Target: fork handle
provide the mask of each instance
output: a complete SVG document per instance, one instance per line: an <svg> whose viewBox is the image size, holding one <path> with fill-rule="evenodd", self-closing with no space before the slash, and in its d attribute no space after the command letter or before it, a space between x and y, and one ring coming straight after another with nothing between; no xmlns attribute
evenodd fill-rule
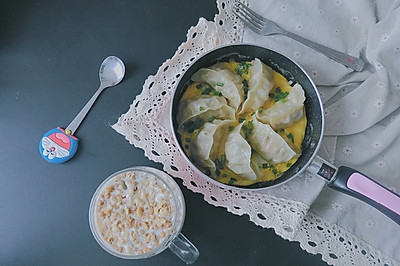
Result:
<svg viewBox="0 0 400 266"><path fill-rule="evenodd" d="M322 45L316 43L290 32L284 32L283 34L287 36L304 44L305 45L318 51L332 59L356 71L362 71L365 65L364 61L360 59L346 54L332 49Z"/></svg>

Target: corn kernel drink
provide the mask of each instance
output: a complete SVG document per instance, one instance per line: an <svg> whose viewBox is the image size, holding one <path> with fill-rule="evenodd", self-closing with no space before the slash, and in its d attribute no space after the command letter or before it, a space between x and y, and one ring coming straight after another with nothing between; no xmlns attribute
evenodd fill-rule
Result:
<svg viewBox="0 0 400 266"><path fill-rule="evenodd" d="M170 234L175 217L175 205L173 196L167 187L161 180L150 174L143 172L132 172L121 173L111 180L107 182L96 203L96 219L97 227L102 238L117 251L122 254L131 255L140 255L149 252L161 244L166 238Z"/></svg>
<svg viewBox="0 0 400 266"><path fill-rule="evenodd" d="M89 221L93 235L100 245L108 252L118 257L130 259L150 257L159 253L169 246L179 234L184 222L185 210L183 195L176 183L166 174L158 170L146 167L136 167L120 171L110 176L99 186L94 195L90 206Z"/></svg>

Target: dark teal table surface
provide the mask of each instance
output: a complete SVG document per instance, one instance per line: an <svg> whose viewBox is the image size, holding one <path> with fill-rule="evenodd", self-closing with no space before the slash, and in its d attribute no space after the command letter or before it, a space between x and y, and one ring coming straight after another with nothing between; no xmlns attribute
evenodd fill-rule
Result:
<svg viewBox="0 0 400 266"><path fill-rule="evenodd" d="M121 114L125 113L136 96L141 92L145 79L150 75L154 75L162 63L173 56L179 45L186 40L187 29L197 24L200 16L212 21L218 9L214 0L200 1L191 0L149 1L49 1L2 1L0 12L0 170L0 265L185 265L168 250L150 259L137 261L123 260L110 255L99 246L91 234L88 222L88 211L90 200L97 186L108 176L118 170L137 165L146 165L162 169L160 165L149 160L142 150L131 145L110 127ZM237 216L205 202L201 194L195 194L183 186L181 180L176 180L182 189L186 200L187 212L183 233L200 249L200 256L195 265L324 265L320 255L311 255L301 249L299 243L283 240L270 229L264 229L250 222L248 216ZM98 71L100 64L107 55L116 55L126 63L126 76L121 84L103 92L76 133L80 140L80 146L74 158L61 165L50 164L41 158L38 151L38 142L45 132L57 126L66 127L99 86Z"/></svg>

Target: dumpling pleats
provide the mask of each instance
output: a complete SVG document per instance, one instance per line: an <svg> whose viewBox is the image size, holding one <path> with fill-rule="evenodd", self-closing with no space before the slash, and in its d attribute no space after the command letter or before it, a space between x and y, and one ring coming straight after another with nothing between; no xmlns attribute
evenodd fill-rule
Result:
<svg viewBox="0 0 400 266"><path fill-rule="evenodd" d="M269 97L269 93L272 88L274 84L273 77L273 70L268 66L264 64L257 58L251 62L250 70L251 76L249 83L249 88L247 98L244 102L241 109L240 114L255 111L262 107L265 102Z"/></svg>
<svg viewBox="0 0 400 266"><path fill-rule="evenodd" d="M252 131L249 136L249 141L253 149L262 157L266 160L271 162L275 164L289 161L292 157L293 158L296 154L283 138L271 128L268 124L264 124L260 122L256 119L253 119L253 127Z"/></svg>
<svg viewBox="0 0 400 266"><path fill-rule="evenodd" d="M256 180L257 177L254 171L251 167L251 147L247 141L243 137L240 133L242 127L244 122L236 127L228 134L225 144L225 151L226 155L227 167L237 174L241 176L250 180Z"/></svg>
<svg viewBox="0 0 400 266"><path fill-rule="evenodd" d="M224 69L213 69L203 68L194 74L191 79L195 82L206 83L216 90L216 91L221 92L224 97L228 100L228 105L237 110L243 100L244 94L242 89L237 87L233 81L232 81L236 76L228 70Z"/></svg>
<svg viewBox="0 0 400 266"><path fill-rule="evenodd" d="M201 96L197 98L184 101L181 102L178 108L177 116L178 128L178 132L182 132L183 126L186 122L195 118L201 118L206 122L210 120L210 118L235 120L235 110L228 105L224 97L208 96Z"/></svg>
<svg viewBox="0 0 400 266"><path fill-rule="evenodd" d="M191 155L194 160L202 167L208 169L212 172L215 172L215 164L210 158L211 149L214 142L213 140L213 136L218 126L218 123L205 123L204 127L198 134L196 139L192 142L191 147Z"/></svg>
<svg viewBox="0 0 400 266"><path fill-rule="evenodd" d="M272 128L277 129L285 128L289 126L300 119L303 115L303 104L305 99L304 91L300 84L295 84L284 101L280 101L271 107L265 110L261 113L257 112L257 118L264 123L270 124Z"/></svg>
<svg viewBox="0 0 400 266"><path fill-rule="evenodd" d="M235 122L234 121L224 120L215 120L212 122L207 122L198 134L196 139L193 140L191 144L191 155L194 160L202 167L210 170L211 174L214 175L216 168L214 161L218 154L219 145L221 145L221 140L225 132L225 128Z"/></svg>

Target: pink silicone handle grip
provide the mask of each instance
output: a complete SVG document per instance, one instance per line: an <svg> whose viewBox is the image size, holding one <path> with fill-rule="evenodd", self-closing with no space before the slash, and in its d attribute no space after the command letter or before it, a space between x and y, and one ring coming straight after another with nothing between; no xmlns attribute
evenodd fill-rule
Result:
<svg viewBox="0 0 400 266"><path fill-rule="evenodd" d="M385 188L374 182L368 178L358 173L353 173L349 178L347 182L347 186L351 189L365 196L387 208L400 215L400 197L399 197Z"/></svg>
<svg viewBox="0 0 400 266"><path fill-rule="evenodd" d="M349 167L342 166L339 167L333 180L328 183L328 186L334 189L345 193L367 203L381 212L390 218L395 222L400 225L400 196L381 185L364 175Z"/></svg>

